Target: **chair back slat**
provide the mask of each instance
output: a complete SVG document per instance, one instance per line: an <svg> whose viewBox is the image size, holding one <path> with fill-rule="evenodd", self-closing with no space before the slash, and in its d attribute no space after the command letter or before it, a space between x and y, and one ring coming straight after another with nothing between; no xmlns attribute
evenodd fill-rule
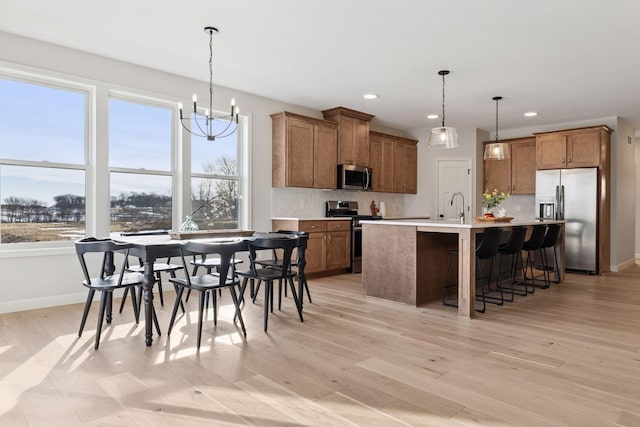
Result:
<svg viewBox="0 0 640 427"><path fill-rule="evenodd" d="M257 251L264 250L277 249L282 251L282 262L280 267L281 271L281 277L285 277L290 270L293 250L300 247L301 238L292 234L291 236L279 238L275 237L256 238L248 243L249 249L250 268L252 271L256 271L256 265L255 260Z"/></svg>
<svg viewBox="0 0 640 427"><path fill-rule="evenodd" d="M220 279L220 285L224 285L228 277L235 277L235 253L247 250L248 243L244 240L238 239L226 241L206 242L188 241L180 247L182 261L188 286L192 284L190 275L187 268L187 262L185 257L196 255L217 255L220 259L220 264L217 268ZM228 274L231 269L231 275Z"/></svg>

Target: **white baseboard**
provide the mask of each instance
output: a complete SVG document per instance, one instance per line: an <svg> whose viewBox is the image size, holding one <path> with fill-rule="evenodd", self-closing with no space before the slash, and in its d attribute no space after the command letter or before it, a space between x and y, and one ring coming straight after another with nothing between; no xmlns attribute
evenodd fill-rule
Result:
<svg viewBox="0 0 640 427"><path fill-rule="evenodd" d="M30 299L17 300L5 302L0 302L0 314L21 311L57 306L73 304L85 302L87 297L87 291L71 294L50 296Z"/></svg>
<svg viewBox="0 0 640 427"><path fill-rule="evenodd" d="M618 272L625 269L630 267L636 264L636 258L634 258L619 264L610 266L610 270L613 272Z"/></svg>

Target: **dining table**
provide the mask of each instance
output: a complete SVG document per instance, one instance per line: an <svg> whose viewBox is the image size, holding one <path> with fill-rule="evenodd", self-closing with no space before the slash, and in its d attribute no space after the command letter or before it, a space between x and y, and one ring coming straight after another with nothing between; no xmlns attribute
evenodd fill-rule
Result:
<svg viewBox="0 0 640 427"><path fill-rule="evenodd" d="M290 235L271 232L255 232L251 234L241 232L234 236L232 232L224 233L223 237L216 237L215 233L203 233L200 238L197 233L191 234L188 239L180 238L180 234L172 236L167 231L159 232L153 231L149 232L113 233L112 239L118 241L132 244L129 254L138 257L143 261L144 269L142 285L144 306L145 342L146 346L151 346L153 342L153 286L155 282L154 262L160 258L181 257L181 248L185 242L196 238L200 241L213 242L220 242L231 239L241 239L247 242L247 252L249 242L258 238L296 238ZM302 280L299 280L298 295L302 295L303 287Z"/></svg>

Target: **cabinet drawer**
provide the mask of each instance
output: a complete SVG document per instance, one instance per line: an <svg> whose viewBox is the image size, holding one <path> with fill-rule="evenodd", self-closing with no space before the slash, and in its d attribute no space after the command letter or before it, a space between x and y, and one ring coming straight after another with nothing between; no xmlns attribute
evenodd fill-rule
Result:
<svg viewBox="0 0 640 427"><path fill-rule="evenodd" d="M315 232L326 232L327 227L326 226L327 221L299 221L299 231L305 231L310 233Z"/></svg>
<svg viewBox="0 0 640 427"><path fill-rule="evenodd" d="M350 225L351 221L350 220L346 221L340 220L332 220L330 221L326 221L327 227L327 231L349 231L350 229Z"/></svg>

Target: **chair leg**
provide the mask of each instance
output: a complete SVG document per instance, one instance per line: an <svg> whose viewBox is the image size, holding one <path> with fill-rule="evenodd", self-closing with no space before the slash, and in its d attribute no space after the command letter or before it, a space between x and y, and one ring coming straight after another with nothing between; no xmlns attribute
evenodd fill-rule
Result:
<svg viewBox="0 0 640 427"><path fill-rule="evenodd" d="M96 337L94 349L98 350L103 320L105 313L105 309L107 304L108 298L108 293L111 291L103 291L101 297L100 301L98 321L96 333Z"/></svg>
<svg viewBox="0 0 640 427"><path fill-rule="evenodd" d="M205 296L206 292L200 291L199 292L199 299L198 322L198 326L197 345L197 349L201 348L200 347L201 341L202 328L203 320L203 315L205 304Z"/></svg>
<svg viewBox="0 0 640 427"><path fill-rule="evenodd" d="M78 337L81 337L86 321L92 302L95 293L95 289L89 289L89 291L85 305L78 334Z"/></svg>
<svg viewBox="0 0 640 427"><path fill-rule="evenodd" d="M119 309L119 313L121 314L123 310L124 305L129 291L129 288L125 288L123 294L121 302Z"/></svg>
<svg viewBox="0 0 640 427"><path fill-rule="evenodd" d="M161 332L159 322L156 313L155 307L152 304L152 313L153 319L157 332L158 336L161 336Z"/></svg>
<svg viewBox="0 0 640 427"><path fill-rule="evenodd" d="M270 298L269 299L270 290L271 286L272 288L272 282L268 280L266 282L265 280L264 293L264 332L267 332L268 324L269 304Z"/></svg>
<svg viewBox="0 0 640 427"><path fill-rule="evenodd" d="M302 301L303 295L297 295L297 293L295 289L294 283L292 278L288 279L291 290L292 295L299 315L300 321L303 322L302 309Z"/></svg>
<svg viewBox="0 0 640 427"><path fill-rule="evenodd" d="M174 324L178 308L181 304L182 295L184 290L184 287L175 285L177 286L176 294L176 298L172 312L172 313L168 330L168 335L170 335L172 329Z"/></svg>
<svg viewBox="0 0 640 427"><path fill-rule="evenodd" d="M181 309L183 314L187 312L186 311L183 303L181 299L179 301ZM176 278L176 274L175 271L171 270L169 272L171 278ZM177 296L178 287L174 282L174 288Z"/></svg>
<svg viewBox="0 0 640 427"><path fill-rule="evenodd" d="M278 283L278 310L281 311L282 293L282 280L280 279ZM286 291L287 289L285 285L285 297L287 296Z"/></svg>
<svg viewBox="0 0 640 427"><path fill-rule="evenodd" d="M140 306L137 301L136 293L135 288L131 288L131 299L134 312L135 321L137 326L139 324ZM125 292L130 289L126 288ZM124 303L124 298L123 301Z"/></svg>
<svg viewBox="0 0 640 427"><path fill-rule="evenodd" d="M214 325L217 326L217 294L215 289L213 290L211 290L211 294L213 313Z"/></svg>
<svg viewBox="0 0 640 427"><path fill-rule="evenodd" d="M161 274L160 272L157 272L156 277L158 288L158 293L160 301L160 303L162 307L164 306L163 291L162 285Z"/></svg>
<svg viewBox="0 0 640 427"><path fill-rule="evenodd" d="M251 281L251 288L252 298L252 302L255 303L256 298L260 288L262 281L263 280L258 280L257 286L256 284L254 288L254 279L250 279Z"/></svg>
<svg viewBox="0 0 640 427"><path fill-rule="evenodd" d="M302 278L304 286L310 304L312 302L308 285L305 275L302 275ZM301 300L302 302L302 299Z"/></svg>
<svg viewBox="0 0 640 427"><path fill-rule="evenodd" d="M241 329L246 339L246 330L240 308L240 302L236 294L235 287L236 286L229 286L230 294L236 309L236 312L234 318L234 322L235 320L236 316L239 321L241 326Z"/></svg>

